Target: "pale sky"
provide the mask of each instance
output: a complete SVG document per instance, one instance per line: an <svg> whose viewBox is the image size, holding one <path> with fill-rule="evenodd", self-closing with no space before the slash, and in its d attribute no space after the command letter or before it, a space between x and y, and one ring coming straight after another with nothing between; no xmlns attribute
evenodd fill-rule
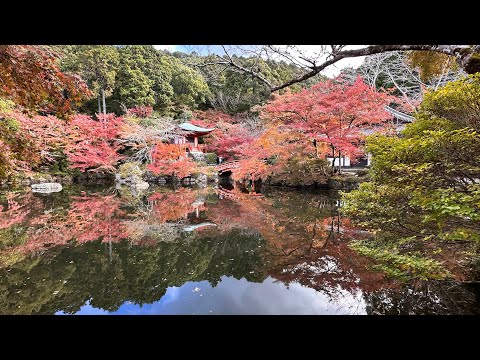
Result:
<svg viewBox="0 0 480 360"><path fill-rule="evenodd" d="M329 66L320 73L330 77L338 75L341 70L346 67L357 67L363 63L364 57L358 57L354 58L349 58L343 59L334 64ZM189 46L183 45L154 45L154 47L158 49L167 50L171 52L176 51L189 52ZM307 56L311 56L318 52L320 48L320 45L300 45L299 47ZM365 47L367 45L347 45L345 49L353 49ZM215 52L214 45L209 46L209 50Z"/></svg>

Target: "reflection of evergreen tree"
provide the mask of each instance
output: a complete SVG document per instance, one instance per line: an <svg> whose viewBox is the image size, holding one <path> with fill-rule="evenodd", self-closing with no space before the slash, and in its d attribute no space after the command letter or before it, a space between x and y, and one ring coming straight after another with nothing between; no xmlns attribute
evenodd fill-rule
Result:
<svg viewBox="0 0 480 360"><path fill-rule="evenodd" d="M250 236L235 230L221 238L208 237L191 240L184 239L171 243L160 242L154 247L133 246L127 242L115 243L111 259L107 244L96 241L75 246L51 249L40 256L25 258L10 269L1 269L0 274L0 314L52 314L60 310L70 313L74 313L89 300L92 306L111 311L117 310L124 302L129 301L139 304L145 304L157 301L165 294L167 287L183 285L186 281L197 281L208 280L214 287L222 276L232 276L238 279L244 277L249 281L263 281L265 277L260 271L261 263L258 245L265 243L257 236Z"/></svg>
<svg viewBox="0 0 480 360"><path fill-rule="evenodd" d="M187 282L207 281L216 287L224 276L261 283L268 275L286 284L298 283L321 292L332 299L346 292L363 291L368 314L445 313L468 313L479 312L474 293L464 288L432 283L426 288L379 289L384 283L381 274L369 272L361 261L339 236L330 236L338 214L333 202L335 195L324 192L290 191L266 187L264 199L219 200L212 192L191 189L174 191L166 188L148 190L160 194L154 202L151 195L135 197L123 192L116 193L111 189L74 186L65 188L65 193L45 195L28 192L10 195L21 206L8 210L6 196L0 196L0 202L5 208L2 213L5 227L0 230L0 288L0 314L52 314L58 311L75 314L87 302L97 308L115 312L125 302L148 304L160 300L170 286L180 287ZM187 223L213 222L218 225L187 233L182 230ZM194 200L201 198L207 204L197 217L191 205ZM115 239L129 239L116 243L107 241L111 230L119 231ZM72 242L78 236L85 237L83 245ZM64 234L65 241L53 241ZM111 225L101 232L101 224ZM29 241L38 246L24 246ZM12 214L17 216L17 221L12 222ZM75 236L68 233L76 228ZM177 220L179 215L189 217Z"/></svg>

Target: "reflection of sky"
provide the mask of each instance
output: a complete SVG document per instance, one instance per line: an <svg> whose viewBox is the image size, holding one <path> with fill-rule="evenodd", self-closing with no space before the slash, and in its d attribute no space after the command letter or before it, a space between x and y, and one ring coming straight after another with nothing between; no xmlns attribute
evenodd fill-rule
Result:
<svg viewBox="0 0 480 360"><path fill-rule="evenodd" d="M284 284L269 277L261 283L253 283L243 279L239 280L223 276L221 282L213 289L207 281L195 282L188 282L180 287L168 287L166 294L158 301L151 304L141 306L126 302L116 311L111 313L124 315L137 314L147 315L152 314L366 314L365 303L361 293L352 294L344 290L338 289L334 298L310 288L305 287L297 283L291 283L288 289ZM106 311L93 307L88 303L76 314L110 314Z"/></svg>

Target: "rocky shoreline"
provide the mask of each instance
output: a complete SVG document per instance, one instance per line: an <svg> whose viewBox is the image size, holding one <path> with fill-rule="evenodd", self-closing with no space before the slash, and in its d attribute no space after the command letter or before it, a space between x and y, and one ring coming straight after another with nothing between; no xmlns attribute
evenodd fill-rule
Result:
<svg viewBox="0 0 480 360"><path fill-rule="evenodd" d="M38 174L13 181L0 180L0 188L6 188L20 186L32 186L38 184L54 183L64 185L75 184L98 185L102 184L121 185L130 186L139 189L145 189L152 185L165 185L169 184L180 185L207 185L213 183L219 183L221 178L215 173L206 174L204 173L196 173L184 178L156 175L149 173L143 174L139 176L134 174L126 176L120 174L104 173L92 173L94 172L71 175L66 175L58 176L45 174L39 175ZM365 176L349 176L341 177L337 176L329 179L324 183L302 184L292 184L279 181L273 181L269 179L263 183L263 185L276 187L297 188L314 188L334 190L351 190L356 189L361 182L368 180Z"/></svg>

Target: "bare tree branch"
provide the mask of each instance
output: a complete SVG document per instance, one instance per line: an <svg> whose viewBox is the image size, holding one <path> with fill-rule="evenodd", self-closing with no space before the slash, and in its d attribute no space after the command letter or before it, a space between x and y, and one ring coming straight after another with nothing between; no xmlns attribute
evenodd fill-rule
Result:
<svg viewBox="0 0 480 360"><path fill-rule="evenodd" d="M257 72L252 70L253 69L248 69L243 67L236 62L235 62L226 49L224 45L222 45L222 47L228 60L228 64L234 68L235 68L245 73L249 74L253 76L265 84L271 89L273 86L267 79Z"/></svg>
<svg viewBox="0 0 480 360"><path fill-rule="evenodd" d="M280 85L271 87L271 91L274 92L289 86L306 80L316 75L328 66L333 64L344 58L363 56L392 51L405 51L409 50L426 51L435 51L454 56L458 56L461 55L461 50L466 50L471 48L467 45L373 45L365 48L339 51L338 47L332 47L332 57L328 60L319 65L314 67L311 71L299 77L290 80Z"/></svg>
<svg viewBox="0 0 480 360"><path fill-rule="evenodd" d="M383 76L385 82L387 78L393 85L403 96L413 110L422 100L426 88L435 90L444 85L450 81L454 81L466 75L462 69L454 70L449 66L455 58L450 58L443 64L443 68L441 73L424 81L420 77L420 71L410 66L407 60L407 56L406 52L398 51L382 53L367 56L361 66L356 69L349 68L342 71L343 75L347 80L354 81L359 74L370 87L377 88L383 86L376 81Z"/></svg>
<svg viewBox="0 0 480 360"><path fill-rule="evenodd" d="M313 77L329 66L345 58L351 58L395 51L434 51L454 56L459 64L463 69L472 68L472 64L476 61L472 54L476 53L480 53L480 46L462 45L373 45L358 49L347 50L344 45L321 46L319 51L313 55L308 55L302 50L294 45L288 45L284 48L271 45L249 46L245 48L237 45L233 51L237 54L241 51L249 57L266 58L282 58L304 69L305 73L299 76L293 78L281 84L274 84L263 74L259 71L256 71L254 65L250 68L246 68L242 66L232 57L230 52L226 47L222 45L225 56L216 55L217 61L209 61L203 64L197 64L194 66L223 65L227 65L231 68L250 75L258 80L265 85L272 92L280 90Z"/></svg>

